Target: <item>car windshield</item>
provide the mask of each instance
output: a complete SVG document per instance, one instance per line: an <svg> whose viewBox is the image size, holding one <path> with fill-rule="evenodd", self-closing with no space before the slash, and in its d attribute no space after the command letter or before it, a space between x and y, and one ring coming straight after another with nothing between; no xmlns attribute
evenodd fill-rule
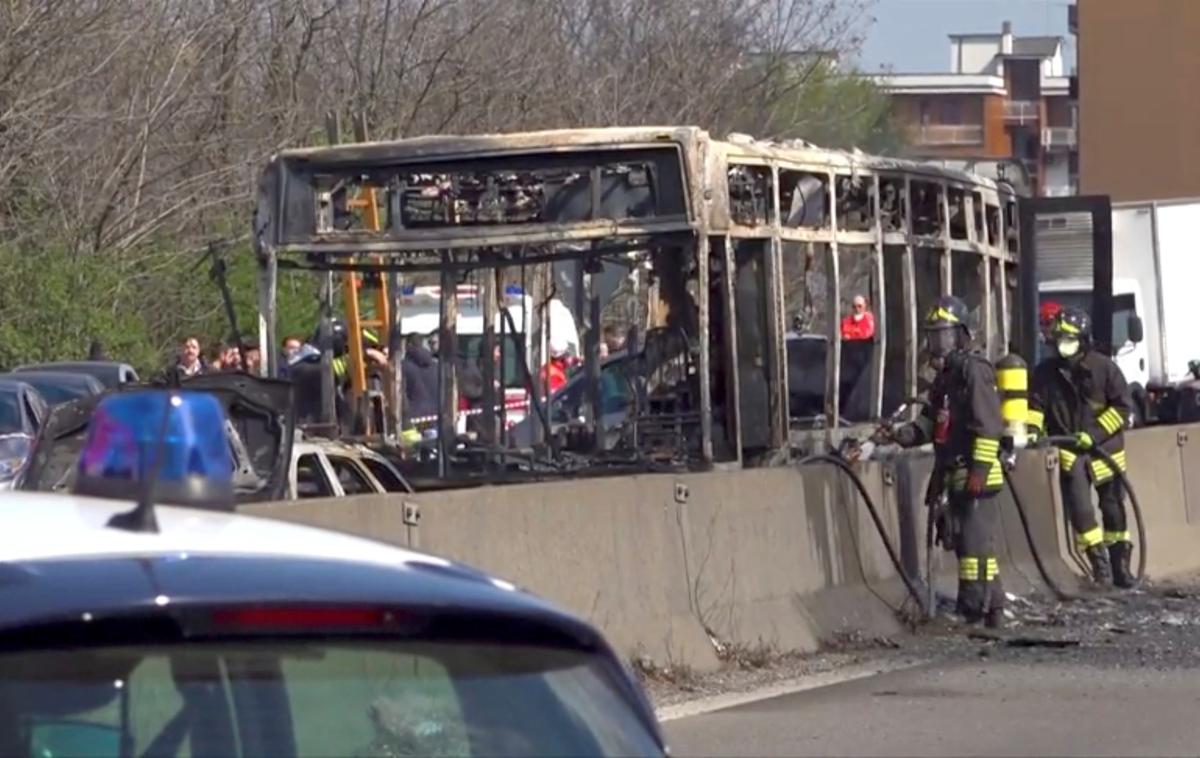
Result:
<svg viewBox="0 0 1200 758"><path fill-rule="evenodd" d="M408 492L409 488L404 483L392 470L387 464L369 457L363 457L362 462L384 487L387 492Z"/></svg>
<svg viewBox="0 0 1200 758"><path fill-rule="evenodd" d="M627 704L593 654L537 647L427 642L315 642L295 640L88 648L0 655L0 754L7 756L83 755L362 756L645 755L659 752L652 734Z"/></svg>
<svg viewBox="0 0 1200 758"><path fill-rule="evenodd" d="M33 377L25 380L37 390L50 405L55 405L67 402L94 394L87 390L85 385L81 383L72 385L64 383L53 378L45 377Z"/></svg>
<svg viewBox="0 0 1200 758"><path fill-rule="evenodd" d="M18 395L14 392L1 392L0 397L0 434L18 432L23 431L22 417Z"/></svg>

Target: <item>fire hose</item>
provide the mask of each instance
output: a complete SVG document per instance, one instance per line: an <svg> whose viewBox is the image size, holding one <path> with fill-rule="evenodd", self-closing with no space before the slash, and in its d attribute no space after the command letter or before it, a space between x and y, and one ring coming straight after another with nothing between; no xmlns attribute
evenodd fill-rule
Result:
<svg viewBox="0 0 1200 758"><path fill-rule="evenodd" d="M821 463L832 465L847 475L861 497L897 574L903 582L909 594L920 608L922 599L918 589L905 571L898 552L892 542L877 506L860 478L851 465L840 455L832 453L821 454L806 455L795 462L798 468ZM862 580L866 581L865 574Z"/></svg>
<svg viewBox="0 0 1200 758"><path fill-rule="evenodd" d="M1091 447L1085 450L1079 447L1074 437L1066 436L1051 436L1038 440L1038 447L1051 446L1071 449L1078 454L1084 454L1096 457L1107 465L1121 485L1122 491L1128 494L1135 521L1138 538L1138 563L1135 580L1138 585L1145 579L1147 556L1147 540L1143 513L1135 491L1124 472L1110 454L1097 447ZM1029 528L1023 505L1016 490L1010 483L1010 487L1028 540L1040 572L1046 577ZM1008 474L1006 470L1005 475L1007 480Z"/></svg>

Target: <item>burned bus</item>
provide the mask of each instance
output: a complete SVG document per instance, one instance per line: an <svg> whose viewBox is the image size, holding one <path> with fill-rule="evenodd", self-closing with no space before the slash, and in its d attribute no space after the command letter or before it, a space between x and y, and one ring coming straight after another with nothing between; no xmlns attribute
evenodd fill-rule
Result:
<svg viewBox="0 0 1200 758"><path fill-rule="evenodd" d="M473 437L484 452L512 448L491 355L528 344L535 355L521 355L529 397L530 448L575 460L706 467L715 464L757 465L786 458L788 451L817 449L892 412L923 388L919 316L943 293L959 295L971 309L977 343L993 360L1008 352L1019 332L1017 194L1009 185L953 169L816 147L802 142L772 143L737 134L720 141L695 126L563 130L486 136L439 136L284 151L272 157L262 176L253 230L260 269L261 340L275 345L274 296L281 268L369 272L401 284L437 282L445 292L465 284L479 286L485 311L479 360L484 398L468 410L456 389L462 361L439 362L439 455L449 460L460 414L473 413ZM564 411L539 368L547 361L548 301L569 289L584 348L575 381L582 402ZM515 282L532 295L534 309L522 309L521 324L506 316L501 293ZM441 299L441 355L456 356L454 298ZM402 324L396 307L390 329L392 376L398 380ZM617 324L624 338L619 354L603 356L602 328ZM396 425L404 425L404 390L393 381L389 396ZM513 341L504 335L528 331L541 339Z"/></svg>

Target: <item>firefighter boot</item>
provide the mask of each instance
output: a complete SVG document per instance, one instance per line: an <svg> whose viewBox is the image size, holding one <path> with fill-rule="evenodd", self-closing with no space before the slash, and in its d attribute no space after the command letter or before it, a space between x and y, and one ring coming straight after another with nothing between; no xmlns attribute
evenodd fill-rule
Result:
<svg viewBox="0 0 1200 758"><path fill-rule="evenodd" d="M1111 584L1113 579L1112 568L1115 563L1115 557L1110 564L1110 554L1103 545L1094 545L1086 549L1086 553L1091 566L1093 582L1099 586L1107 586Z"/></svg>
<svg viewBox="0 0 1200 758"><path fill-rule="evenodd" d="M988 562L987 574L993 578L987 582L988 587L987 594L987 610L984 620L985 626L990 629L1001 629L1005 623L1004 607L1006 598L1002 583L998 574L998 567L995 558L990 558Z"/></svg>
<svg viewBox="0 0 1200 758"><path fill-rule="evenodd" d="M1135 578L1130 569L1130 562L1133 544L1128 541L1118 541L1109 546L1108 553L1111 563L1112 580L1116 587L1125 589L1132 588L1136 582Z"/></svg>
<svg viewBox="0 0 1200 758"><path fill-rule="evenodd" d="M956 612L966 624L973 625L983 621L986 614L986 587L984 582L980 580L959 580L956 604Z"/></svg>

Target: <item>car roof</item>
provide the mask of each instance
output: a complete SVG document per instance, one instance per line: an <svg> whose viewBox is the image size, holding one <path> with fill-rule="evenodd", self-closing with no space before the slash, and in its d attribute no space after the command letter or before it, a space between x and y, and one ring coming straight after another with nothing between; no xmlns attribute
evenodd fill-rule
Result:
<svg viewBox="0 0 1200 758"><path fill-rule="evenodd" d="M124 380L124 375L129 374L136 376L136 372L131 365L125 363L108 361L64 361L32 364L15 367L12 372L21 373L35 371L50 371L76 373L84 373L95 377L107 386L114 386Z"/></svg>
<svg viewBox="0 0 1200 758"><path fill-rule="evenodd" d="M233 602L382 602L483 609L489 612L523 616L546 623L575 638L597 644L598 634L584 622L503 580L450 560L336 532L241 514L166 506L155 507L157 533L133 532L106 526L112 515L131 509L134 503L53 493L1 492L0 527L6 538L0 550L0 576L21 572L29 581L0 584L0 626L12 626L85 610L132 611L147 604L165 604L159 594L177 598L178 604ZM109 587L82 581L85 576L107 576ZM66 573L76 577L70 582L61 579Z"/></svg>
<svg viewBox="0 0 1200 758"><path fill-rule="evenodd" d="M317 438L301 438L296 440L293 446L293 456L321 452L328 454L342 455L358 458L363 457L360 448L344 442Z"/></svg>
<svg viewBox="0 0 1200 758"><path fill-rule="evenodd" d="M0 377L0 390L11 392L22 390L22 389L31 392L36 392L36 390L30 383L14 378Z"/></svg>
<svg viewBox="0 0 1200 758"><path fill-rule="evenodd" d="M37 369L0 375L0 382L5 380L28 382L35 378L41 378L50 379L65 385L86 385L90 388L104 389L104 383L90 374L68 371L45 369Z"/></svg>
<svg viewBox="0 0 1200 758"><path fill-rule="evenodd" d="M105 527L107 520L115 513L131 509L134 503L65 494L15 491L0 493L0 524L7 539L0 549L0 561L31 560L126 555L146 556L179 553L241 554L271 557L347 558L390 565L415 561L440 566L451 566L449 561L370 540L285 522L234 513L158 505L155 510L160 529L158 533L137 533Z"/></svg>
<svg viewBox="0 0 1200 758"><path fill-rule="evenodd" d="M26 364L18 367L13 371L70 370L77 370L87 368L118 370L127 368L132 369L131 365L127 363L114 361L54 361L40 363Z"/></svg>

